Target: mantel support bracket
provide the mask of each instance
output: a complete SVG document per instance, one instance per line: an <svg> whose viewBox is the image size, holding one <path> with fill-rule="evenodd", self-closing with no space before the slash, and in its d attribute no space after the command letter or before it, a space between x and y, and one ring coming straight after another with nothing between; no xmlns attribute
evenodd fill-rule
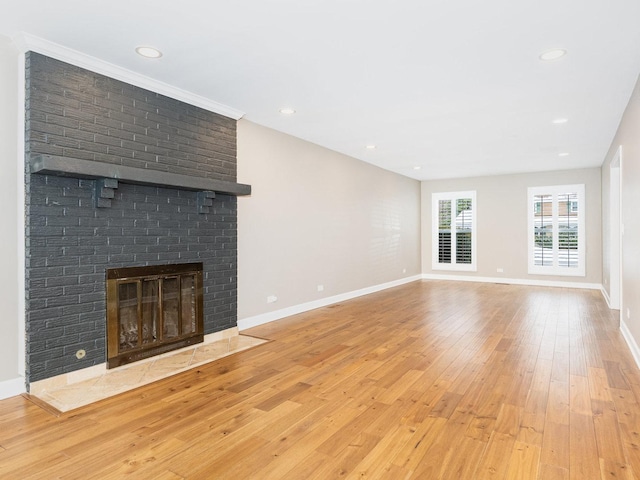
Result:
<svg viewBox="0 0 640 480"><path fill-rule="evenodd" d="M106 208L111 207L112 200L115 196L115 191L118 187L118 180L111 178L99 178L95 180L94 192L95 206L97 208Z"/></svg>
<svg viewBox="0 0 640 480"><path fill-rule="evenodd" d="M201 191L197 193L198 214L206 214L210 213L210 208L213 204L213 199L215 199L215 192L211 191Z"/></svg>

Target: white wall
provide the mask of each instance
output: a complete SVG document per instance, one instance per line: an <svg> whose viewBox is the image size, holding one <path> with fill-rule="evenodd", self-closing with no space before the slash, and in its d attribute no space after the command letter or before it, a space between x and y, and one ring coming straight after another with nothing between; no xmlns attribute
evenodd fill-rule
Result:
<svg viewBox="0 0 640 480"><path fill-rule="evenodd" d="M238 182L252 184L252 196L238 198L238 315L241 320L420 274L420 183L294 137L266 128L242 119L238 124ZM266 303L269 295L277 296L277 303ZM324 285L324 291L318 292L318 284Z"/></svg>
<svg viewBox="0 0 640 480"><path fill-rule="evenodd" d="M609 239L611 217L609 201L610 185L610 165L616 154L618 147L622 145L622 179L621 183L622 209L621 213L624 230L622 237L622 299L621 312L622 328L638 362L640 363L640 351L637 347L640 342L640 274L640 215L637 210L640 203L640 76L602 166L603 218L603 238ZM603 268L606 281L605 288L611 283L610 275L609 254L604 256ZM605 245L608 254L609 241Z"/></svg>
<svg viewBox="0 0 640 480"><path fill-rule="evenodd" d="M25 293L20 287L18 271L20 265L18 243L19 233L18 212L22 207L18 200L18 187L15 182L18 177L18 162L17 158L18 132L18 53L8 38L0 36L0 180L2 185L0 189L0 222L3 232L0 236L0 263L2 270L0 277L0 303L2 310L0 317L0 328L2 332L0 336L0 399L18 393L24 383L19 374L18 349L19 339L18 330L20 316L18 299Z"/></svg>
<svg viewBox="0 0 640 480"><path fill-rule="evenodd" d="M574 283L600 285L602 277L601 242L601 181L599 168L585 169L469 178L427 181L422 182L422 272L428 275L454 275L470 277L488 277L521 280L525 283L529 282ZM571 277L536 275L528 275L527 210L527 187L563 185L585 183L586 207L586 277ZM452 272L432 269L431 206L431 194L437 192L449 192L475 190L477 194L477 272ZM497 268L502 268L504 273L498 273Z"/></svg>

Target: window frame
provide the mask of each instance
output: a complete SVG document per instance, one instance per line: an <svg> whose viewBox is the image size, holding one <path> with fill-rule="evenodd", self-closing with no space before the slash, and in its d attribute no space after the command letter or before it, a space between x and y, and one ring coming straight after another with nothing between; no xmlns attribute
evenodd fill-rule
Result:
<svg viewBox="0 0 640 480"><path fill-rule="evenodd" d="M536 187L529 187L527 193L527 203L528 213L527 217L528 227L528 273L536 275L579 276L586 277L586 230L585 226L586 208L585 185L580 183L575 185L563 185ZM562 266L558 264L559 254L559 231L558 227L559 213L559 202L557 197L562 194L577 194L577 223L578 245L577 251L578 263L577 267ZM535 265L535 196L550 195L552 199L552 224L553 228L552 253L552 265L547 266ZM567 208L572 214L574 210L571 202Z"/></svg>
<svg viewBox="0 0 640 480"><path fill-rule="evenodd" d="M432 193L432 270L438 270L461 271L477 271L477 199L476 190L471 191L447 192ZM455 256L455 249L452 248L452 263L439 263L439 202L442 200L449 200L454 202L460 199L471 199L472 210L471 227L471 263L453 263ZM451 244L454 245L455 239L455 229L452 230ZM455 222L455 218L452 218L452 222Z"/></svg>

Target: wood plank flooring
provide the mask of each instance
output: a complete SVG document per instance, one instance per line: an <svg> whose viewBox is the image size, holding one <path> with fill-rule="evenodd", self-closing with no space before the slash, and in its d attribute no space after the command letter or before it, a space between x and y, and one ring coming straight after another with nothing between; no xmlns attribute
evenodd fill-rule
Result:
<svg viewBox="0 0 640 480"><path fill-rule="evenodd" d="M625 479L640 478L640 374L618 329L617 311L610 311L597 291L459 282L422 281L302 314L244 332L274 341L56 418L21 396L0 402L0 479L335 479Z"/></svg>

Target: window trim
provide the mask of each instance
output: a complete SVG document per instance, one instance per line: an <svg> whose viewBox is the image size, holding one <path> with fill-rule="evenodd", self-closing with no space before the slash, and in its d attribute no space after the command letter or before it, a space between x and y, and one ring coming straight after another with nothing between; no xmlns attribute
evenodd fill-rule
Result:
<svg viewBox="0 0 640 480"><path fill-rule="evenodd" d="M586 239L585 218L586 200L584 183L574 185L562 185L542 187L529 187L527 194L528 213L527 217L528 225L528 273L536 275L585 276L586 250ZM568 193L573 193L577 194L578 210L578 267L558 266L558 259L558 195ZM534 197L540 195L552 195L553 237L553 266L543 266L535 265L535 241L534 236L535 232Z"/></svg>
<svg viewBox="0 0 640 480"><path fill-rule="evenodd" d="M476 190L472 191L446 192L432 193L432 270L469 271L473 272L477 271L477 201ZM439 244L439 210L438 206L440 200L448 200L455 201L463 198L470 198L472 203L472 211L471 228L472 232L471 239L471 257L472 261L468 264L440 263L438 250Z"/></svg>

